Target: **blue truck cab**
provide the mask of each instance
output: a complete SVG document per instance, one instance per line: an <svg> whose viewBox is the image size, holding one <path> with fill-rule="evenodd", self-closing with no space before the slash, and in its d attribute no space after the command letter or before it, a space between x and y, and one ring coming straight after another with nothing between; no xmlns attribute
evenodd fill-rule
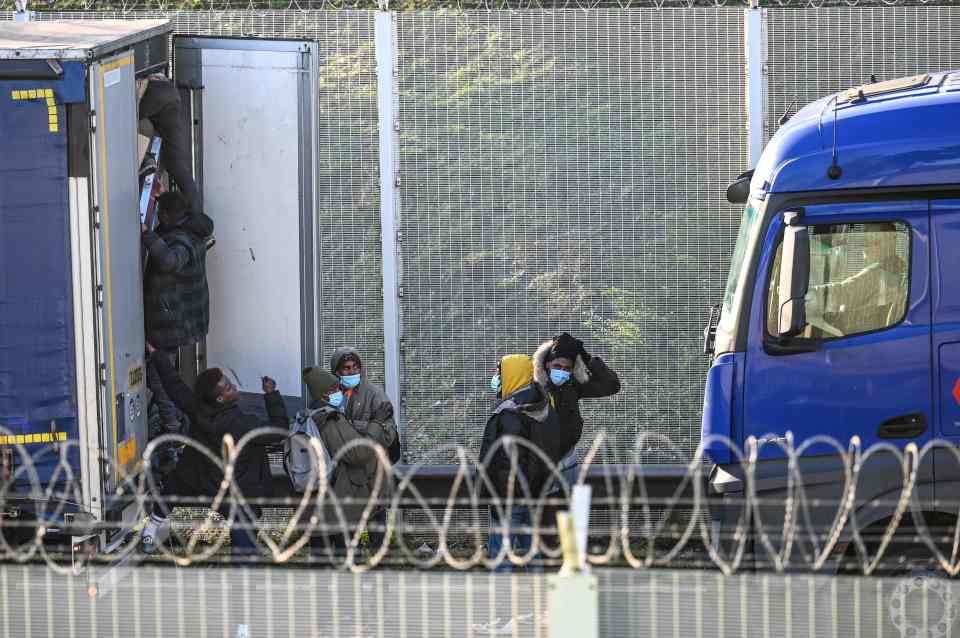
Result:
<svg viewBox="0 0 960 638"><path fill-rule="evenodd" d="M730 186L728 199L745 203L718 322L708 327L708 348L713 354L705 388L702 433L706 454L716 463L710 482L717 493L743 490L741 464L722 436L742 450L751 436L758 441L756 483L759 495L780 496L785 491L784 448L791 436L794 448L825 434L846 448L855 436L863 450L884 442L902 450L912 443L921 449L934 438L960 444L960 250L960 212L960 71L921 75L861 86L815 101L799 111L774 134L754 170ZM917 494L926 504L955 492L960 465L933 449L920 460ZM857 502L895 500L903 475L892 454L880 454L858 481ZM815 495L819 485L835 494L844 477L831 445L810 444L803 451L805 489ZM891 508L874 506L857 524L881 521L891 516Z"/></svg>

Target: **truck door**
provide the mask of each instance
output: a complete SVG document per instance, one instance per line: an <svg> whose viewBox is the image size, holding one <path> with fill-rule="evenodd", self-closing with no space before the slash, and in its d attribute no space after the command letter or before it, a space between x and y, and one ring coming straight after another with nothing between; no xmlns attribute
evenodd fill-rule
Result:
<svg viewBox="0 0 960 638"><path fill-rule="evenodd" d="M207 255L207 272L210 295L211 321L206 344L206 363L235 372L243 390L260 392L260 377L267 374L277 380L279 390L288 397L302 397L300 373L305 364L316 364L314 241L317 103L318 47L311 42L197 37L177 37L174 44L177 82L193 88L195 167L206 213L215 221L216 244Z"/></svg>
<svg viewBox="0 0 960 638"><path fill-rule="evenodd" d="M144 330L142 316L142 277L140 269L140 230L137 209L137 144L135 123L137 119L133 52L127 52L91 65L89 76L90 101L94 117L91 148L92 175L95 182L94 219L97 255L96 305L99 311L99 331L98 356L100 363L101 402L101 432L88 431L85 452L91 456L86 466L92 470L100 465L91 455L105 454L114 468L107 473L104 487L109 494L117 479L132 468L146 444L146 417L144 351ZM96 508L96 476L85 477L85 489L91 490L91 504Z"/></svg>
<svg viewBox="0 0 960 638"><path fill-rule="evenodd" d="M925 200L883 203L829 204L802 207L802 219L810 240L810 275L805 307L807 325L798 336L779 342L776 337L780 245L784 227L782 214L777 214L766 233L751 311L743 395L743 435L780 437L791 430L798 445L813 435L826 434L846 445L855 434L866 448L882 440L902 447L911 441L921 447L932 436L931 317L928 240L929 206ZM768 446L761 458L779 456L773 446Z"/></svg>
<svg viewBox="0 0 960 638"><path fill-rule="evenodd" d="M933 267L932 301L933 305L933 342L937 390L934 394L936 422L935 435L955 445L960 445L960 278L956 277L960 269L960 252L956 248L960 235L960 200L934 200L931 205L931 225L932 229L931 260ZM958 487L960 483L960 464L952 453L942 448L935 450L934 466L937 498L955 502Z"/></svg>

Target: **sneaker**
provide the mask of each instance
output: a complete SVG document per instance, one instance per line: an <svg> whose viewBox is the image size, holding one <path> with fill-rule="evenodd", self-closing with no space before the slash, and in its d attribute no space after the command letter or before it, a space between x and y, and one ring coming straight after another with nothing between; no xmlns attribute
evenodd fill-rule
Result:
<svg viewBox="0 0 960 638"><path fill-rule="evenodd" d="M160 519L151 514L142 532L140 544L142 553L149 555L155 553L158 545L164 542L169 538L170 532L170 526L169 519Z"/></svg>

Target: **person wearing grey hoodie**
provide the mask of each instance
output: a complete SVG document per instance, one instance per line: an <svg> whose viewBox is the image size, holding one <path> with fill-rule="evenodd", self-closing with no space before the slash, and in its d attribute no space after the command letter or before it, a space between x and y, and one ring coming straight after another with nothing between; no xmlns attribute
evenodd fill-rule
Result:
<svg viewBox="0 0 960 638"><path fill-rule="evenodd" d="M334 350L330 360L330 372L338 378L342 397L339 401L327 399L327 403L337 403L336 407L348 420L352 430L361 436L372 439L386 450L391 463L397 463L401 457L400 440L394 414L394 407L383 389L367 380L359 353L354 347L342 346ZM382 544L387 510L381 506L372 514L367 529L371 548L376 549ZM392 492L392 485L387 485L382 493Z"/></svg>
<svg viewBox="0 0 960 638"><path fill-rule="evenodd" d="M343 399L337 407L346 417L360 434L374 439L386 448L392 464L400 460L400 442L394 415L394 408L383 389L367 380L358 351L351 346L343 346L336 349L330 358L330 372L339 378Z"/></svg>

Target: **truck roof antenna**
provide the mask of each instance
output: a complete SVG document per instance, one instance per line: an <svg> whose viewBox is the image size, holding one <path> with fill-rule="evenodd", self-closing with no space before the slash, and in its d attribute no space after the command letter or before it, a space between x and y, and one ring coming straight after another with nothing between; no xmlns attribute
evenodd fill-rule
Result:
<svg viewBox="0 0 960 638"><path fill-rule="evenodd" d="M837 124L838 96L833 96L833 114L834 118L833 129L832 158L831 164L827 171L827 176L832 180L836 180L840 178L842 174L842 170L837 161L838 160L837 141Z"/></svg>
<svg viewBox="0 0 960 638"><path fill-rule="evenodd" d="M791 109L797 105L798 101L798 97L796 95L793 100L789 103L783 113L780 117L777 122L780 127L789 120L791 116Z"/></svg>

